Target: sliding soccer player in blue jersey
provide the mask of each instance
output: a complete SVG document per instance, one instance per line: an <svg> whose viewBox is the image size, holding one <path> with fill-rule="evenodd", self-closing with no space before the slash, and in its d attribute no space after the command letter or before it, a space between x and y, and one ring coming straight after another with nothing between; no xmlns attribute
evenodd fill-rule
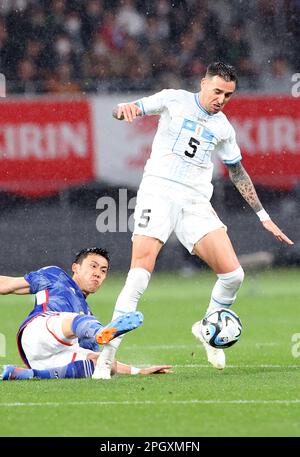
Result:
<svg viewBox="0 0 300 457"><path fill-rule="evenodd" d="M104 327L93 315L86 300L88 295L97 291L106 277L109 267L109 256L105 249L95 247L81 250L76 256L72 266L73 278L58 266L48 266L16 278L4 276L0 276L0 294L35 294L35 306L18 330L17 337L18 347L20 355L27 368L22 368L11 365L5 366L2 375L2 380L17 380L34 378L83 378L92 376L96 362L99 356L100 345L106 344L114 338L138 327L143 322L143 315L138 312L128 312ZM137 374L166 373L170 367L166 365L144 368L140 369L114 361L114 373Z"/></svg>

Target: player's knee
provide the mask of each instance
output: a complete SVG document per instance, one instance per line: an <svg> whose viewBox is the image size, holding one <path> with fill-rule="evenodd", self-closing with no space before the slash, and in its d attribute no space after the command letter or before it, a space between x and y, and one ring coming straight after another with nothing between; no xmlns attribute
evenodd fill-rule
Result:
<svg viewBox="0 0 300 457"><path fill-rule="evenodd" d="M61 329L64 336L64 337L69 338L69 339L74 338L74 334L72 330L72 323L74 318L73 316L71 317L66 317L62 320L61 325Z"/></svg>
<svg viewBox="0 0 300 457"><path fill-rule="evenodd" d="M244 278L245 274L243 268L241 266L236 270L235 271L234 280L237 287L238 289L242 285Z"/></svg>

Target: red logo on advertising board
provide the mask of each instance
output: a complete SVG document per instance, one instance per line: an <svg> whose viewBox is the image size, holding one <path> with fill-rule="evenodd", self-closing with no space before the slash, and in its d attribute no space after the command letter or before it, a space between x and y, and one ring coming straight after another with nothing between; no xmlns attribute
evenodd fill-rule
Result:
<svg viewBox="0 0 300 457"><path fill-rule="evenodd" d="M65 188L92 180L94 176L93 166L93 158L94 154L91 127L92 123L90 109L88 102L84 100L65 101L61 100L39 100L33 101L3 101L0 124L0 188L9 191L19 194L33 197L50 195Z"/></svg>
<svg viewBox="0 0 300 457"><path fill-rule="evenodd" d="M284 96L259 96L245 97L241 96L232 99L226 107L225 112L236 131L238 143L241 149L244 165L254 182L284 190L291 190L300 179L300 99Z"/></svg>

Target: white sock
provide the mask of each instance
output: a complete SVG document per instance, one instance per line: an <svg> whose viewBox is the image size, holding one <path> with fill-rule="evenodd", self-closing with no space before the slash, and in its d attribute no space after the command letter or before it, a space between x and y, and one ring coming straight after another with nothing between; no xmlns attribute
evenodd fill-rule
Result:
<svg viewBox="0 0 300 457"><path fill-rule="evenodd" d="M121 315L126 313L135 311L137 307L138 301L146 289L148 285L151 275L148 271L142 268L132 268L128 273L126 281L124 286L118 297L115 307L113 315L113 319L114 319Z"/></svg>
<svg viewBox="0 0 300 457"><path fill-rule="evenodd" d="M232 305L236 298L237 293L243 281L244 277L244 272L241 266L232 272L227 273L223 274L218 274L218 279L213 288L209 305L206 314L215 310L216 309L224 307L229 307Z"/></svg>
<svg viewBox="0 0 300 457"><path fill-rule="evenodd" d="M139 300L147 287L151 276L150 272L142 268L132 268L129 272L124 286L118 297L113 314L112 320L123 314L135 311ZM101 359L113 361L117 350L122 340L123 336L116 338L104 347L101 353Z"/></svg>

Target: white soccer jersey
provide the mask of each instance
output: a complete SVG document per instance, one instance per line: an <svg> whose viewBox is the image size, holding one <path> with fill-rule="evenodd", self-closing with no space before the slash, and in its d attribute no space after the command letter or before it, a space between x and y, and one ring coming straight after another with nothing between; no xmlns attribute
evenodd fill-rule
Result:
<svg viewBox="0 0 300 457"><path fill-rule="evenodd" d="M153 142L151 155L146 164L143 177L151 176L160 177L180 183L200 193L206 198L211 199L213 188L211 183L213 170L213 165L210 154L217 152L225 164L233 164L241 160L241 153L236 141L235 132L224 113L210 114L200 105L198 92L196 94L183 90L166 89L151 96L143 98L135 102L142 109L142 115L149 115L160 114L160 119L157 131Z"/></svg>

